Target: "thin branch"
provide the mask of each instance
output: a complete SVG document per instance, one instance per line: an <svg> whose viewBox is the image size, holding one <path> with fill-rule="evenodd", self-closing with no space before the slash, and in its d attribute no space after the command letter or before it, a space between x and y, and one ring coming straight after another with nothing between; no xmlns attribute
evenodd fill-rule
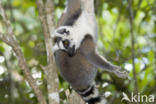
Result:
<svg viewBox="0 0 156 104"><path fill-rule="evenodd" d="M156 95L156 46L155 48L156 44L156 35L154 38L154 50L153 48L154 52L154 64L153 62L154 68L154 74L155 86L154 84L155 92ZM156 20L155 22L155 27L156 25ZM155 0L155 4L156 4L156 0Z"/></svg>
<svg viewBox="0 0 156 104"><path fill-rule="evenodd" d="M118 26L119 23L121 18L121 12L123 8L123 3L121 1L119 12L119 14L116 21L114 25L113 33L112 42L110 42L111 46L115 46L113 44L114 42L116 33ZM116 47L112 47L116 50L118 49Z"/></svg>
<svg viewBox="0 0 156 104"><path fill-rule="evenodd" d="M113 30L113 39L112 39L113 41L117 30L117 28L121 18L121 12L123 8L123 2L121 2L119 12L119 14L115 23L115 28Z"/></svg>
<svg viewBox="0 0 156 104"><path fill-rule="evenodd" d="M6 25L7 29L7 33L5 34L0 33L0 40L1 40L10 46L11 46L15 53L16 53L16 57L18 58L19 65L20 67L23 71L26 78L26 79L32 88L37 97L38 100L40 104L46 104L46 100L44 96L43 96L41 91L37 85L36 86L36 82L33 78L30 72L30 69L29 69L24 56L18 43L14 34L13 35L13 30L11 26L10 21L8 20L4 10L2 7L1 2L0 3L0 14L2 17L3 21Z"/></svg>
<svg viewBox="0 0 156 104"><path fill-rule="evenodd" d="M45 39L45 43L47 55L47 65L45 69L44 67L44 71L46 75L47 84L48 88L48 96L49 104L59 104L59 100L58 85L59 82L57 74L56 67L52 51L52 40L51 36L54 31L55 27L54 16L54 1L52 0L46 0L45 5L42 0L36 0L37 8L38 6L39 15L42 26L43 31Z"/></svg>
<svg viewBox="0 0 156 104"><path fill-rule="evenodd" d="M8 104L14 104L15 102L14 101L13 90L15 86L14 80L12 78L12 70L11 66L12 66L10 62L10 57L8 57L4 54L3 56L5 57L5 65L7 69L8 73L9 86L8 87ZM7 5L8 4L10 8L9 7L10 15L10 20L13 24L15 19L14 18L12 4L12 0L6 0L8 1Z"/></svg>
<svg viewBox="0 0 156 104"><path fill-rule="evenodd" d="M10 20L13 24L15 20L13 13L12 0L7 0L8 4L9 7L11 7L7 9L10 9Z"/></svg>
<svg viewBox="0 0 156 104"><path fill-rule="evenodd" d="M155 87L155 95L156 93L156 49L155 47L154 54L154 65L153 63L154 67L154 75L155 85L154 89ZM156 47L156 43L155 41L155 45Z"/></svg>
<svg viewBox="0 0 156 104"><path fill-rule="evenodd" d="M153 67L154 71L154 77L155 83L154 87L155 91L155 96L156 94L156 46L155 48L156 44L156 36L155 34L154 41L154 64L153 62L154 68ZM153 13L155 16L156 6L156 0L154 0ZM156 19L154 22L155 28L156 26ZM156 96L155 97L156 99Z"/></svg>
<svg viewBox="0 0 156 104"><path fill-rule="evenodd" d="M138 94L138 88L137 75L135 65L135 41L134 30L133 32L134 28L134 23L133 25L134 15L132 5L132 0L128 0L128 8L130 16L129 15L130 26L131 40L132 49L131 47L132 58L133 72L133 77L134 83L135 93Z"/></svg>
<svg viewBox="0 0 156 104"><path fill-rule="evenodd" d="M136 17L137 12L140 8L143 0L139 0L137 6L137 7L134 11L134 17Z"/></svg>

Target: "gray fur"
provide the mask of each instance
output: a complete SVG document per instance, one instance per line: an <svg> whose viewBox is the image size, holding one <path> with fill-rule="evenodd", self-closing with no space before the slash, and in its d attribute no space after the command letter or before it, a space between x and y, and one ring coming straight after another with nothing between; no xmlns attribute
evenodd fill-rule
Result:
<svg viewBox="0 0 156 104"><path fill-rule="evenodd" d="M68 0L67 5L68 5L65 12L64 19L64 20L61 25L64 26L73 26L74 24L81 14L82 10L81 9L81 4L80 0Z"/></svg>
<svg viewBox="0 0 156 104"><path fill-rule="evenodd" d="M89 62L84 55L84 48L87 44L90 45L86 42L89 40L84 40L82 44L81 45L81 46L76 52L74 56L70 57L69 56L67 53L61 50L57 51L56 52L55 54L57 66L59 67L60 71L61 74L66 81L68 81L73 88L73 89L77 90L81 90L86 88L91 85L94 80L95 79L97 70L96 67Z"/></svg>
<svg viewBox="0 0 156 104"><path fill-rule="evenodd" d="M127 77L128 74L125 72L121 72L120 70L121 68L117 66L112 64L105 59L98 55L95 50L96 50L97 27L95 16L93 12L94 11L93 0L91 0L91 4L87 0L87 4L81 5L81 0L68 0L66 11L63 15L61 19L59 25L59 29L55 32L59 34L54 35L54 37L62 37L57 39L56 40L54 44L55 48L55 49L54 53L56 62L57 65L62 77L71 85L73 89L77 91L83 98L84 100L90 104L94 104L90 102L99 101L104 103L97 103L100 104L106 104L106 103L105 99L101 99L98 93L98 90L97 90L94 85L94 89L89 89L95 79L97 71L97 68L100 68L104 70L109 72L113 72L115 74L119 77L123 78ZM69 46L69 51L61 42L65 39L69 40L70 45ZM78 47L74 51L75 45L76 44L77 44L79 43ZM92 91L91 94L86 95L87 91ZM91 10L88 9L89 5L93 5L91 6ZM88 26L90 28L84 28ZM71 55L70 54L70 53L75 53ZM87 29L90 31L85 31ZM90 17L89 19L87 18ZM85 33L88 32L90 33Z"/></svg>

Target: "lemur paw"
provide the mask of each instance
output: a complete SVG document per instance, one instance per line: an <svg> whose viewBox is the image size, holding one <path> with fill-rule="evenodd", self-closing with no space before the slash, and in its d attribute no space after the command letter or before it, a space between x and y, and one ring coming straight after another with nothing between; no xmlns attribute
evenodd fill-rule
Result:
<svg viewBox="0 0 156 104"><path fill-rule="evenodd" d="M116 70L114 73L115 74L120 78L128 78L128 76L129 72L125 71Z"/></svg>
<svg viewBox="0 0 156 104"><path fill-rule="evenodd" d="M122 68L119 66L114 65L114 69L113 67L114 71L114 75L115 74L120 78L127 78L129 73L130 72L125 71L121 71Z"/></svg>

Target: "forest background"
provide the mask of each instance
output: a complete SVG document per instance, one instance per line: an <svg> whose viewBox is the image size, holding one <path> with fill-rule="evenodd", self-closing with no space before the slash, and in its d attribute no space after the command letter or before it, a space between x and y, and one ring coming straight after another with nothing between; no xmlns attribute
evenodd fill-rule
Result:
<svg viewBox="0 0 156 104"><path fill-rule="evenodd" d="M49 27L49 32L53 31L58 22L61 15L65 7L65 0L4 0L0 0L1 3L0 8L0 74L0 104L48 104L59 104L49 97L51 97L50 93L56 91L59 93L59 97L62 104L67 104L71 91L71 89L67 82L62 79L55 68L55 64L52 59L52 56L47 55L51 49L48 43L48 34L46 34L46 30L48 31L44 20L49 18L53 20ZM98 23L99 33L97 47L100 54L113 63L121 66L130 72L128 79L119 79L113 74L99 71L96 78L97 86L101 94L104 94L110 104L130 104L125 101L121 102L124 93L131 97L132 92L138 95L156 95L156 0L95 0L95 11ZM8 36L11 41L9 44L2 35L4 36ZM150 104L149 102L145 102L145 98L141 104ZM6 14L7 19L3 18L3 14ZM9 35L9 28L13 31ZM48 88L49 86L53 86L53 88ZM12 38L14 35L17 39ZM60 81L58 83L57 77ZM1 12L5 9L4 13ZM56 100L58 96L55 96ZM10 23L7 22L9 19ZM53 70L52 72L48 70Z"/></svg>

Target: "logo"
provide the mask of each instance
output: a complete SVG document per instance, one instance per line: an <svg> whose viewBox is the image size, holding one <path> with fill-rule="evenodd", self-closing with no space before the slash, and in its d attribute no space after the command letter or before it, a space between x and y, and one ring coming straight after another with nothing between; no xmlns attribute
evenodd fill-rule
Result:
<svg viewBox="0 0 156 104"><path fill-rule="evenodd" d="M155 100L155 99L154 95L148 95L150 96L144 95L139 94L141 93L135 94L132 92L129 98L127 94L123 92L122 95L123 93L123 98L121 99L122 103L123 101L130 102L146 102L147 103L156 101Z"/></svg>

